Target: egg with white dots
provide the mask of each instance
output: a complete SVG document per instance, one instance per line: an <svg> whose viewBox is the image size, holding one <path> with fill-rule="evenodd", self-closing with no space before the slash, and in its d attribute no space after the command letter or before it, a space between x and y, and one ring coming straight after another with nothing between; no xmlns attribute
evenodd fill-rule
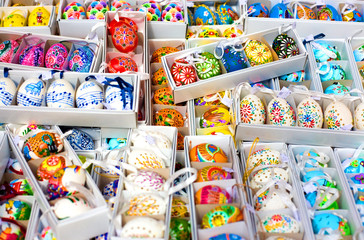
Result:
<svg viewBox="0 0 364 240"><path fill-rule="evenodd" d="M7 106L11 105L12 102L16 92L16 86L14 82L9 78L0 78L0 106Z"/></svg>
<svg viewBox="0 0 364 240"><path fill-rule="evenodd" d="M48 107L57 108L70 108L74 107L74 100L75 92L73 87L69 81L62 79L58 79L54 81L53 81L49 87L47 93L46 98Z"/></svg>
<svg viewBox="0 0 364 240"><path fill-rule="evenodd" d="M354 125L356 129L363 130L364 128L364 103L360 103L356 108L355 110L354 117Z"/></svg>
<svg viewBox="0 0 364 240"><path fill-rule="evenodd" d="M103 92L101 87L94 81L85 81L85 82L81 84L78 88L76 92L76 103L78 108L91 109L103 109Z"/></svg>
<svg viewBox="0 0 364 240"><path fill-rule="evenodd" d="M335 130L350 130L352 126L353 122L353 119L352 114L348 107L343 103L339 101L333 101L333 102L329 104L326 108L324 115L325 123L324 127L330 129Z"/></svg>
<svg viewBox="0 0 364 240"><path fill-rule="evenodd" d="M31 78L23 82L19 88L17 95L17 104L20 106L34 106L38 107L42 105L42 102L44 98L46 90L46 85L42 80L34 78Z"/></svg>
<svg viewBox="0 0 364 240"><path fill-rule="evenodd" d="M108 107L113 110L131 110L132 108L132 93L130 93L126 91L123 93L121 89L117 87L109 86L106 88L105 95L105 102Z"/></svg>

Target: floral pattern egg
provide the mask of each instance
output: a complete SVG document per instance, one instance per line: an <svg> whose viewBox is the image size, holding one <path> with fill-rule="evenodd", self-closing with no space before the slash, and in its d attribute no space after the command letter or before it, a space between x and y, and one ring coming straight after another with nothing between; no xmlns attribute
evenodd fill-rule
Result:
<svg viewBox="0 0 364 240"><path fill-rule="evenodd" d="M191 229L190 224L186 219L172 218L171 221L170 225L169 238L171 240L186 240L191 239Z"/></svg>
<svg viewBox="0 0 364 240"><path fill-rule="evenodd" d="M217 23L215 15L208 6L207 6L203 4L199 4L194 10L193 21L195 24L196 25L217 25Z"/></svg>
<svg viewBox="0 0 364 240"><path fill-rule="evenodd" d="M228 170L226 170L219 166L208 166L201 169L199 170L197 176L197 182L203 182L208 181L221 180L232 179L232 176Z"/></svg>
<svg viewBox="0 0 364 240"><path fill-rule="evenodd" d="M246 56L249 61L249 62L252 67L271 62L273 61L273 57L270 48L266 45L258 40L251 40L245 45L245 49L244 49Z"/></svg>
<svg viewBox="0 0 364 240"><path fill-rule="evenodd" d="M102 109L103 107L103 103L102 105L103 99L103 92L100 86L94 81L84 81L78 88L76 92L76 104L78 108L93 109Z"/></svg>
<svg viewBox="0 0 364 240"><path fill-rule="evenodd" d="M285 99L281 98L273 98L269 103L267 108L268 110L268 122L270 125L287 126L295 126L296 124L296 116L294 111L292 107Z"/></svg>
<svg viewBox="0 0 364 240"><path fill-rule="evenodd" d="M41 80L39 79L32 78L25 81L24 81L18 90L17 97L17 104L20 106L30 106L37 107L41 106L45 95L46 84Z"/></svg>
<svg viewBox="0 0 364 240"><path fill-rule="evenodd" d="M86 15L84 7L80 3L76 2L71 2L64 8L62 16L63 19L74 20L81 19L85 19L86 17Z"/></svg>
<svg viewBox="0 0 364 240"><path fill-rule="evenodd" d="M206 143L202 143L197 145L191 149L190 154L190 160L193 162L202 162L221 163L226 163L228 160L227 156L221 148L215 145Z"/></svg>
<svg viewBox="0 0 364 240"><path fill-rule="evenodd" d="M126 205L128 206L126 211L126 215L131 216L138 216L161 215L165 214L167 205L167 202L160 196L156 194L146 193L142 193L144 194L139 194L130 198Z"/></svg>
<svg viewBox="0 0 364 240"><path fill-rule="evenodd" d="M48 49L46 54L45 57L45 64L47 68L62 70L68 55L68 51L65 45L64 45L60 43L55 43L57 44L54 44Z"/></svg>
<svg viewBox="0 0 364 240"><path fill-rule="evenodd" d="M364 103L360 103L356 108L355 110L354 117L354 125L356 129L363 130L364 128Z"/></svg>
<svg viewBox="0 0 364 240"><path fill-rule="evenodd" d="M225 29L223 33L223 37L228 38L235 38L241 36L243 33L244 32L240 29L236 27L231 27L226 29Z"/></svg>
<svg viewBox="0 0 364 240"><path fill-rule="evenodd" d="M230 124L231 117L229 112L226 108L222 107L213 107L208 110L201 116L200 123L200 127L202 128L215 127L227 125L231 125Z"/></svg>
<svg viewBox="0 0 364 240"><path fill-rule="evenodd" d="M171 68L171 71L173 79L174 80L177 87L180 86L189 84L193 83L197 81L197 75L195 70L194 67L185 60L181 59L177 60L176 59Z"/></svg>
<svg viewBox="0 0 364 240"><path fill-rule="evenodd" d="M352 5L348 4L348 6L342 10L341 14L342 18L343 21L348 22L362 22L363 20L362 14L357 10L355 9L357 8Z"/></svg>
<svg viewBox="0 0 364 240"><path fill-rule="evenodd" d="M37 179L40 181L46 181L50 179L56 172L66 167L66 160L63 156L57 155L53 156L51 156L47 158L42 162L38 168L37 173Z"/></svg>
<svg viewBox="0 0 364 240"><path fill-rule="evenodd" d="M183 6L181 6L175 3L170 3L165 6L163 11L162 14L162 21L173 22L183 22L184 20L184 15Z"/></svg>
<svg viewBox="0 0 364 240"><path fill-rule="evenodd" d="M227 72L231 72L243 69L249 67L248 61L243 51L236 51L238 50L233 47L229 46L226 46L221 54L222 56L221 60ZM218 52L218 48L216 48L215 51Z"/></svg>
<svg viewBox="0 0 364 240"><path fill-rule="evenodd" d="M266 112L263 103L260 98L259 98L255 95L249 94L242 99L240 105L240 115L241 121L242 123L255 124L264 124L266 119Z"/></svg>
<svg viewBox="0 0 364 240"><path fill-rule="evenodd" d="M195 203L198 204L225 204L232 203L232 198L228 192L224 189L218 186L214 185L208 185L201 188L196 192L195 197Z"/></svg>
<svg viewBox="0 0 364 240"><path fill-rule="evenodd" d="M221 69L220 64L217 58L212 54L208 52L204 52L200 55L200 59L204 62L201 63L197 63L195 67L196 67L196 71L199 78L200 79L202 80L207 79L212 77L217 76L221 74Z"/></svg>
<svg viewBox="0 0 364 240"><path fill-rule="evenodd" d="M334 101L327 106L324 114L325 122L324 126L329 129L336 130L342 130L344 129L351 130L353 124L353 120L351 112L347 106L343 103L338 101Z"/></svg>
<svg viewBox="0 0 364 240"><path fill-rule="evenodd" d="M246 169L252 169L257 166L260 165L273 165L280 164L281 162L280 152L276 150L268 148L264 148L255 152L249 157L247 166L249 167Z"/></svg>
<svg viewBox="0 0 364 240"><path fill-rule="evenodd" d="M281 76L280 75L279 79L284 81L293 82L300 82L304 81L305 77L305 71L303 70L295 72L285 75Z"/></svg>
<svg viewBox="0 0 364 240"><path fill-rule="evenodd" d="M315 12L309 7L305 5L301 4L297 6L297 10L295 18L298 19L309 20L313 20L317 19Z"/></svg>
<svg viewBox="0 0 364 240"><path fill-rule="evenodd" d="M147 21L160 21L162 13L161 12L161 8L160 4L157 1L152 0L145 2L139 9L139 11L146 12L147 17Z"/></svg>
<svg viewBox="0 0 364 240"><path fill-rule="evenodd" d="M324 92L325 94L329 94L340 95L342 96L346 94L347 93L349 93L349 89L345 86L343 85L339 82L334 82L334 83L326 88Z"/></svg>
<svg viewBox="0 0 364 240"><path fill-rule="evenodd" d="M323 113L321 107L314 99L310 98L306 98L301 101L297 107L297 118L298 126L308 128L321 128L323 123Z"/></svg>
<svg viewBox="0 0 364 240"><path fill-rule="evenodd" d="M348 174L355 173L364 173L364 159L359 157L355 159L352 158L348 158L346 159L341 163L345 173L350 173Z"/></svg>
<svg viewBox="0 0 364 240"><path fill-rule="evenodd" d="M299 49L297 44L295 40L287 35L288 34L283 33L283 34L278 35L274 40L272 45L273 49L277 54L279 59L284 59L292 57L299 54Z"/></svg>
<svg viewBox="0 0 364 240"><path fill-rule="evenodd" d="M7 201L0 205L0 217L15 220L29 220L30 216L31 208L29 204L23 201L15 200L7 200Z"/></svg>
<svg viewBox="0 0 364 240"><path fill-rule="evenodd" d="M15 55L19 48L19 44L17 41L11 40L6 40L0 44L0 62L5 62L10 63Z"/></svg>
<svg viewBox="0 0 364 240"><path fill-rule="evenodd" d="M154 125L161 126L184 127L184 119L181 113L178 111L174 109L172 109L164 108L166 109L162 109L156 112L154 118Z"/></svg>
<svg viewBox="0 0 364 240"><path fill-rule="evenodd" d="M321 66L320 69L321 73L322 72L326 74L321 74L320 72L320 78L322 82L326 81L335 80L345 80L346 78L346 73L344 69L338 64L331 64L331 63L327 65L326 64Z"/></svg>
<svg viewBox="0 0 364 240"><path fill-rule="evenodd" d="M172 219L174 218L181 217L181 218L185 217L189 217L189 213L187 200L185 201L179 198L175 198L175 196L172 201L172 208L171 213Z"/></svg>
<svg viewBox="0 0 364 240"><path fill-rule="evenodd" d="M197 36L199 37L197 38L215 38L220 37L220 32L217 30L213 28L207 27L202 27L200 32L199 32Z"/></svg>
<svg viewBox="0 0 364 240"><path fill-rule="evenodd" d="M224 205L216 207L204 215L202 219L202 228L205 229L223 226L223 225L240 221L244 220L243 219L243 215L240 209L234 206L230 205Z"/></svg>
<svg viewBox="0 0 364 240"><path fill-rule="evenodd" d="M322 41L316 41L311 43L312 48L316 62L324 62L336 60L341 60L341 56L336 47L326 42Z"/></svg>
<svg viewBox="0 0 364 240"><path fill-rule="evenodd" d="M90 71L92 62L93 62L94 54L93 50L90 47L86 46L82 46L74 51L70 56L68 66L70 71L79 72L88 72Z"/></svg>
<svg viewBox="0 0 364 240"><path fill-rule="evenodd" d="M39 43L41 44L34 45L30 45L24 48L21 52L19 56L19 64L29 66L39 67L43 67L44 65L44 50L42 46L43 43Z"/></svg>
<svg viewBox="0 0 364 240"><path fill-rule="evenodd" d="M266 18L269 17L269 11L267 7L264 4L260 3L254 3L248 7L247 14L250 17L262 17Z"/></svg>
<svg viewBox="0 0 364 240"><path fill-rule="evenodd" d="M90 4L87 9L87 13L86 14L88 19L94 19L101 20L105 19L106 12L109 10L108 4L106 1L100 0L102 1L95 1Z"/></svg>
<svg viewBox="0 0 364 240"><path fill-rule="evenodd" d="M322 231L325 234L330 234L329 230L327 229L332 229L333 231L338 230L342 236L346 236L351 235L351 231L347 221L346 219L332 213L321 213L315 215L312 221L312 225L314 233L317 234Z"/></svg>
<svg viewBox="0 0 364 240"><path fill-rule="evenodd" d="M27 139L24 143L23 150L24 156L26 160L37 159L50 156L50 155L54 155L61 152L63 149L63 142L59 134L47 131L43 131L38 133Z"/></svg>
<svg viewBox="0 0 364 240"><path fill-rule="evenodd" d="M108 71L111 73L121 73L129 71L132 72L137 72L138 70L137 64L136 63L132 58L126 57L120 56L122 57L116 57L110 60L109 64L108 65Z"/></svg>
<svg viewBox="0 0 364 240"><path fill-rule="evenodd" d="M233 8L225 3L225 4L218 5L214 13L218 25L227 25L232 24L234 20L238 20L239 18L239 17L235 11L234 12Z"/></svg>
<svg viewBox="0 0 364 240"><path fill-rule="evenodd" d="M265 232L280 233L299 233L300 229L299 224L294 218L286 214L272 214L274 215L269 215L262 219L261 223Z"/></svg>
<svg viewBox="0 0 364 240"><path fill-rule="evenodd" d="M109 26L111 34L112 41L115 48L119 51L123 53L128 53L134 51L137 47L138 43L137 26L135 22L133 20L124 18L123 20L118 22L115 20L112 21Z"/></svg>
<svg viewBox="0 0 364 240"><path fill-rule="evenodd" d="M14 81L9 78L0 78L0 106L9 106L12 102L16 92L16 86L14 82Z"/></svg>
<svg viewBox="0 0 364 240"><path fill-rule="evenodd" d="M166 55L172 53L180 51L176 48L172 47L162 47L153 52L151 59L151 63L161 63L161 57L162 57Z"/></svg>
<svg viewBox="0 0 364 240"><path fill-rule="evenodd" d="M166 74L163 68L159 68L156 72L153 73L152 78L152 84L155 85L163 85L167 84L168 81L167 78Z"/></svg>
<svg viewBox="0 0 364 240"><path fill-rule="evenodd" d="M50 18L50 14L48 10L44 7L35 7L31 12L28 18L28 26L47 26Z"/></svg>
<svg viewBox="0 0 364 240"><path fill-rule="evenodd" d="M317 18L318 20L333 21L342 21L342 17L341 16L333 6L329 5L325 5L321 7L320 7L317 12Z"/></svg>
<svg viewBox="0 0 364 240"><path fill-rule="evenodd" d="M270 18L278 18L282 19L287 18L293 18L293 15L291 11L286 5L282 3L279 3L277 4L271 8L269 15Z"/></svg>
<svg viewBox="0 0 364 240"><path fill-rule="evenodd" d="M153 169L163 168L167 167L163 159L158 155L151 150L133 149L129 155L127 160L129 164L137 168L138 169Z"/></svg>

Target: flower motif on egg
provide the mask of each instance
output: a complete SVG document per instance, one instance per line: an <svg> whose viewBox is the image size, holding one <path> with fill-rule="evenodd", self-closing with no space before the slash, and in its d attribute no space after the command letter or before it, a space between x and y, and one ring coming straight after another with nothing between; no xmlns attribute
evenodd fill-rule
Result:
<svg viewBox="0 0 364 240"><path fill-rule="evenodd" d="M302 127L311 128L321 128L323 123L323 115L322 110L319 104L314 100L310 98L306 98L300 102L297 108L297 117L298 125Z"/></svg>
<svg viewBox="0 0 364 240"><path fill-rule="evenodd" d="M243 123L256 124L264 124L265 122L265 118L266 114L264 106L262 102L257 96L249 94L242 99L240 106L240 116L241 120Z"/></svg>

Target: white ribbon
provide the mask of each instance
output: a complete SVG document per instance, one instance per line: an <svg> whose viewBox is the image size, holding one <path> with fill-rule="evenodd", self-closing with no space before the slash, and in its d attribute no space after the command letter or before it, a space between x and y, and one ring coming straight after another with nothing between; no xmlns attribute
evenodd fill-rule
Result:
<svg viewBox="0 0 364 240"><path fill-rule="evenodd" d="M302 10L304 15L303 18L299 18L302 19L306 19L307 15L305 9L304 11L304 7L300 2L296 1L294 1L290 3L292 9L294 9L294 17L295 19L297 15L298 18L297 11L298 13L298 5Z"/></svg>
<svg viewBox="0 0 364 240"><path fill-rule="evenodd" d="M349 167L351 163L357 159L358 159L358 158L364 147L364 143L362 143L355 151L352 157L347 159L341 163L342 165L343 170L344 170L348 167Z"/></svg>
<svg viewBox="0 0 364 240"><path fill-rule="evenodd" d="M316 70L317 73L321 75L325 75L329 73L331 68L330 64L327 62L322 62L322 64L321 62ZM324 66L326 66L326 70L324 71L319 69Z"/></svg>
<svg viewBox="0 0 364 240"><path fill-rule="evenodd" d="M331 58L335 59L336 58L336 54L333 52L325 48L321 45L320 44L313 41L312 40L311 45L314 47L312 48L318 49L322 51Z"/></svg>
<svg viewBox="0 0 364 240"><path fill-rule="evenodd" d="M244 48L243 44L247 45L251 40L250 39L236 38L232 38L228 39L223 39L218 42L214 50L214 56L218 59L222 59L224 52L225 47L230 47L234 49L235 51L239 52L244 50ZM216 49L220 49L221 53L220 55L218 54Z"/></svg>

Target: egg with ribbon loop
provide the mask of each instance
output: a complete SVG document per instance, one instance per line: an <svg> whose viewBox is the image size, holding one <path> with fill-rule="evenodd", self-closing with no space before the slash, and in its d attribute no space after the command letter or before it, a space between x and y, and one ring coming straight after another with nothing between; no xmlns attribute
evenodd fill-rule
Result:
<svg viewBox="0 0 364 240"><path fill-rule="evenodd" d="M86 17L86 15L85 10L82 4L77 2L71 2L64 8L62 16L63 19L73 20L78 19L85 19Z"/></svg>
<svg viewBox="0 0 364 240"><path fill-rule="evenodd" d="M74 51L69 58L69 61L68 66L70 71L79 72L88 72L90 71L94 56L94 51L88 46L82 46L75 50Z"/></svg>
<svg viewBox="0 0 364 240"><path fill-rule="evenodd" d="M0 78L0 106L10 106L16 93L16 86L14 82L14 81L9 78Z"/></svg>
<svg viewBox="0 0 364 240"><path fill-rule="evenodd" d="M320 169L312 168L305 171L303 176L301 178L302 181L305 182L313 181L317 182L320 186L335 188L336 188L336 182L334 181L326 174Z"/></svg>
<svg viewBox="0 0 364 240"><path fill-rule="evenodd" d="M303 70L299 71L284 75L279 77L279 79L284 81L291 82L300 82L304 81L305 77L305 72L306 71Z"/></svg>
<svg viewBox="0 0 364 240"><path fill-rule="evenodd" d="M108 64L108 71L111 73L121 73L130 71L132 72L136 72L138 71L138 67L136 63L132 58L126 57L120 56L122 57L116 57L110 60L110 61Z"/></svg>
<svg viewBox="0 0 364 240"><path fill-rule="evenodd" d="M322 41L316 41L311 43L314 56L316 60L316 62L325 62L335 60L341 60L341 57L339 51L338 53L337 47L330 44L326 42Z"/></svg>
<svg viewBox="0 0 364 240"><path fill-rule="evenodd" d="M328 63L330 64L325 64L320 67L320 78L322 82L326 81L335 80L345 80L346 78L346 73L344 69L338 64L334 64Z"/></svg>
<svg viewBox="0 0 364 240"><path fill-rule="evenodd" d="M162 14L162 21L173 22L184 22L184 15L183 6L179 5L176 3L170 3L165 6L163 11Z"/></svg>
<svg viewBox="0 0 364 240"><path fill-rule="evenodd" d="M10 157L6 170L6 172L13 174L19 175L23 175L24 174L22 170L21 166L18 160L16 159L11 159Z"/></svg>
<svg viewBox="0 0 364 240"><path fill-rule="evenodd" d="M313 20L317 19L315 12L309 7L306 5L298 4L297 7L296 14L295 18L298 19L309 20Z"/></svg>
<svg viewBox="0 0 364 240"><path fill-rule="evenodd" d="M240 70L249 67L248 61L241 46L236 48L235 46L230 46L230 45L223 47L218 45L215 49L215 54L219 55L218 58L221 58L221 60L225 68L228 73L231 72Z"/></svg>
<svg viewBox="0 0 364 240"><path fill-rule="evenodd" d="M263 17L265 18L269 17L269 11L267 7L264 4L260 3L252 3L248 8L247 13L248 17Z"/></svg>
<svg viewBox="0 0 364 240"><path fill-rule="evenodd" d="M135 22L131 19L125 18L121 18L121 20L117 21L115 19L110 23L109 27L114 47L119 51L123 53L128 53L133 51L137 48L138 42L138 36L137 34L138 28Z"/></svg>
<svg viewBox="0 0 364 240"><path fill-rule="evenodd" d="M328 165L326 164L330 161L330 157L326 154L322 152L318 152L314 149L312 149L300 153L297 155L296 156L298 160L303 161L305 157L306 159L305 164L305 168L322 167L327 167Z"/></svg>
<svg viewBox="0 0 364 240"><path fill-rule="evenodd" d="M235 38L242 35L243 33L243 32L240 28L236 27L231 27L226 29L225 29L223 33L223 37L228 38Z"/></svg>
<svg viewBox="0 0 364 240"><path fill-rule="evenodd" d="M50 156L50 155L54 155L61 152L62 151L64 146L61 138L59 134L57 133L47 131L43 131L38 133L27 139L24 143L23 149L22 151L26 160L37 159Z"/></svg>
<svg viewBox="0 0 364 240"><path fill-rule="evenodd" d="M324 92L326 94L332 94L340 96L342 96L348 93L349 93L349 89L344 85L339 82L334 82L334 83L326 88Z"/></svg>
<svg viewBox="0 0 364 240"><path fill-rule="evenodd" d="M200 127L203 128L215 127L227 125L230 125L231 117L229 112L226 108L222 107L212 107L202 114L200 121Z"/></svg>
<svg viewBox="0 0 364 240"><path fill-rule="evenodd" d="M57 43L55 44L54 44L48 49L46 54L45 57L45 66L48 68L62 70L67 58L68 54L68 50L66 46L61 43Z"/></svg>
<svg viewBox="0 0 364 240"><path fill-rule="evenodd" d="M68 81L64 79L58 79L54 81L53 81L49 87L47 91L46 99L47 101L47 105L48 107L59 108L70 108L74 107L74 101L75 91L71 83Z"/></svg>
<svg viewBox="0 0 364 240"><path fill-rule="evenodd" d="M204 215L202 219L202 228L205 229L223 226L223 225L240 221L244 220L243 219L243 215L240 209L234 206L230 205L223 205L214 208Z"/></svg>
<svg viewBox="0 0 364 240"><path fill-rule="evenodd" d="M200 4L194 9L194 13L193 20L196 25L217 25L217 23L215 15L208 6L204 5L205 4Z"/></svg>
<svg viewBox="0 0 364 240"><path fill-rule="evenodd" d="M10 63L15 55L19 48L19 43L15 40L6 40L0 44L0 62L5 62Z"/></svg>
<svg viewBox="0 0 364 240"><path fill-rule="evenodd" d="M240 118L242 123L253 124L264 124L266 119L266 113L264 105L260 98L259 98L255 95L249 94L243 98L240 103Z"/></svg>
<svg viewBox="0 0 364 240"><path fill-rule="evenodd" d="M111 85L107 86L105 93L105 102L108 108L121 111L122 110L132 110L133 108L133 93L134 87L129 83L125 81L119 77L118 77L111 81L115 82Z"/></svg>
<svg viewBox="0 0 364 240"><path fill-rule="evenodd" d="M9 186L15 191L17 195L27 195L31 196L33 195L33 191L28 181L29 180L23 179L15 179L11 181L10 180Z"/></svg>
<svg viewBox="0 0 364 240"><path fill-rule="evenodd" d="M166 126L179 127L183 127L184 125L184 120L182 114L178 111L174 109L166 108L159 110L155 113L154 120L154 124L158 126Z"/></svg>
<svg viewBox="0 0 364 240"><path fill-rule="evenodd" d="M279 233L299 233L300 229L299 224L294 218L289 215L285 214L281 214L279 213L277 214L269 215L261 219L260 222L262 224L264 232Z"/></svg>
<svg viewBox="0 0 364 240"><path fill-rule="evenodd" d="M363 17L362 15L357 9L354 5L350 5L350 4L342 10L341 15L342 16L342 20L346 22L363 22Z"/></svg>
<svg viewBox="0 0 364 240"><path fill-rule="evenodd" d="M195 65L197 74L200 79L207 79L216 76L220 75L222 73L219 61L218 60L214 55L208 52L203 52L202 54L198 55L200 60L202 60L202 62Z"/></svg>
<svg viewBox="0 0 364 240"><path fill-rule="evenodd" d="M347 106L343 103L338 101L334 101L328 105L325 110L324 114L325 124L325 128L336 130L343 130L343 128L349 130L351 130L353 124L353 120L351 112Z"/></svg>
<svg viewBox="0 0 364 240"><path fill-rule="evenodd" d="M28 25L31 26L47 26L49 22L50 18L50 14L48 10L44 7L38 6L32 10L28 18Z"/></svg>
<svg viewBox="0 0 364 240"><path fill-rule="evenodd" d="M103 192L103 196L106 197L115 197L117 193L119 183L119 179L117 179L109 183L104 187Z"/></svg>
<svg viewBox="0 0 364 240"><path fill-rule="evenodd" d="M20 106L29 106L38 107L42 105L42 102L44 98L45 93L46 85L43 81L39 79L31 78L32 79L28 79L21 84L18 90L17 97L17 104Z"/></svg>
<svg viewBox="0 0 364 240"><path fill-rule="evenodd" d="M339 197L339 192L337 189L333 189L327 190L319 189L315 191L305 194L306 201L309 203L311 208L315 207L316 210L332 210L339 209L339 205L337 201ZM316 206L314 205L317 204Z"/></svg>
<svg viewBox="0 0 364 240"><path fill-rule="evenodd" d="M181 218L188 217L189 217L189 214L188 205L187 201L183 200L182 198L178 198L174 197L172 201L172 208L171 213L172 219L179 217Z"/></svg>
<svg viewBox="0 0 364 240"><path fill-rule="evenodd" d="M94 1L88 6L86 15L88 19L94 19L101 20L105 19L106 12L109 10L108 4L106 1L100 0L102 1Z"/></svg>
<svg viewBox="0 0 364 240"><path fill-rule="evenodd" d="M321 107L314 99L310 98L305 98L298 104L297 109L297 120L298 126L308 128L321 128L323 123L323 113Z"/></svg>
<svg viewBox="0 0 364 240"><path fill-rule="evenodd" d="M131 173L126 177L125 186L126 190L131 191L162 191L166 180L160 175L156 172L143 170L140 170L136 173Z"/></svg>
<svg viewBox="0 0 364 240"><path fill-rule="evenodd" d="M291 199L292 197L288 195L288 193L283 190L283 192L279 192L279 191L273 188L271 188L254 197L255 199L255 209L258 211L280 210L284 209L289 208L289 206L293 204L292 200ZM279 185L277 185L277 189L279 189Z"/></svg>
<svg viewBox="0 0 364 240"><path fill-rule="evenodd" d="M295 126L296 124L296 115L292 106L288 103L286 99L280 98L273 98L269 103L267 108L268 116L268 122L270 125L285 126Z"/></svg>
<svg viewBox="0 0 364 240"><path fill-rule="evenodd" d="M103 92L100 86L94 81L84 81L78 88L76 92L76 104L78 108L93 109L102 109L103 107Z"/></svg>
<svg viewBox="0 0 364 240"><path fill-rule="evenodd" d="M281 164L281 159L280 152L276 150L268 148L263 148L265 149L258 150L251 155L248 159L247 163L248 169L251 169L258 166L263 165L272 165Z"/></svg>
<svg viewBox="0 0 364 240"><path fill-rule="evenodd" d="M19 10L15 10L5 17L3 17L2 22L2 26L5 27L22 27L26 26L26 19L24 16L24 15L23 11Z"/></svg>
<svg viewBox="0 0 364 240"><path fill-rule="evenodd" d="M163 154L165 157L169 159L172 155L172 142L168 136L163 133L159 131L149 131L146 130L142 131L134 131L132 135L131 142L135 148L136 147L145 149L149 149L153 150L157 148L159 153Z"/></svg>
<svg viewBox="0 0 364 240"><path fill-rule="evenodd" d="M269 15L270 18L278 18L282 19L287 18L293 18L293 15L291 11L286 5L282 3L279 3L277 4L271 8Z"/></svg>
<svg viewBox="0 0 364 240"><path fill-rule="evenodd" d="M139 7L139 11L144 12L146 13L147 17L147 21L160 21L162 13L160 12L162 11L161 7L159 3L153 0L151 0L142 4L140 8Z"/></svg>
<svg viewBox="0 0 364 240"><path fill-rule="evenodd" d="M268 63L273 61L273 57L269 47L260 41L258 40L248 40L248 41L245 45L244 49L247 59L248 57L249 62L252 67L263 64Z"/></svg>
<svg viewBox="0 0 364 240"><path fill-rule="evenodd" d="M183 59L177 59L173 64L171 68L171 73L177 87L179 86L186 85L193 83L197 81L197 74L192 64Z"/></svg>
<svg viewBox="0 0 364 240"><path fill-rule="evenodd" d="M44 65L44 50L42 46L40 46L44 43L40 43L35 45L30 45L24 48L21 52L19 56L19 64L29 66L39 67L43 67Z"/></svg>
<svg viewBox="0 0 364 240"><path fill-rule="evenodd" d="M75 128L73 129L72 129L70 134L66 137L70 144L73 149L77 151L93 150L95 149L95 145L91 135L84 131Z"/></svg>
<svg viewBox="0 0 364 240"><path fill-rule="evenodd" d="M206 96L195 99L195 106L224 106L224 104L220 101L225 97L230 99L230 98L227 93L226 97L224 91L216 93L207 95Z"/></svg>
<svg viewBox="0 0 364 240"><path fill-rule="evenodd" d="M351 232L350 227L347 220L344 218L340 216L333 213L319 213L314 215L314 217L312 221L312 225L314 233L317 234L320 232L322 232L327 235L330 234L329 229L333 231L338 230L342 236L346 236L351 235Z"/></svg>
<svg viewBox="0 0 364 240"><path fill-rule="evenodd" d="M282 168L275 168L271 167L273 168L264 168L254 173L250 182L250 186L254 189L258 189L261 188L271 181L282 181L287 182L289 179L288 171Z"/></svg>
<svg viewBox="0 0 364 240"><path fill-rule="evenodd" d="M360 157L358 157L354 159L353 158L349 158L345 159L342 163L342 167L343 167L345 173L350 173L348 174L357 173L364 173L364 159Z"/></svg>
<svg viewBox="0 0 364 240"><path fill-rule="evenodd" d="M338 12L333 6L329 5L324 5L320 7L319 6L317 13L317 18L318 20L333 21L342 21L342 17L341 16Z"/></svg>
<svg viewBox="0 0 364 240"><path fill-rule="evenodd" d="M279 59L284 59L292 57L296 55L299 55L299 50L298 46L296 42L293 38L288 36L288 35L284 33L279 35L274 39L272 46L273 50L277 53Z"/></svg>

